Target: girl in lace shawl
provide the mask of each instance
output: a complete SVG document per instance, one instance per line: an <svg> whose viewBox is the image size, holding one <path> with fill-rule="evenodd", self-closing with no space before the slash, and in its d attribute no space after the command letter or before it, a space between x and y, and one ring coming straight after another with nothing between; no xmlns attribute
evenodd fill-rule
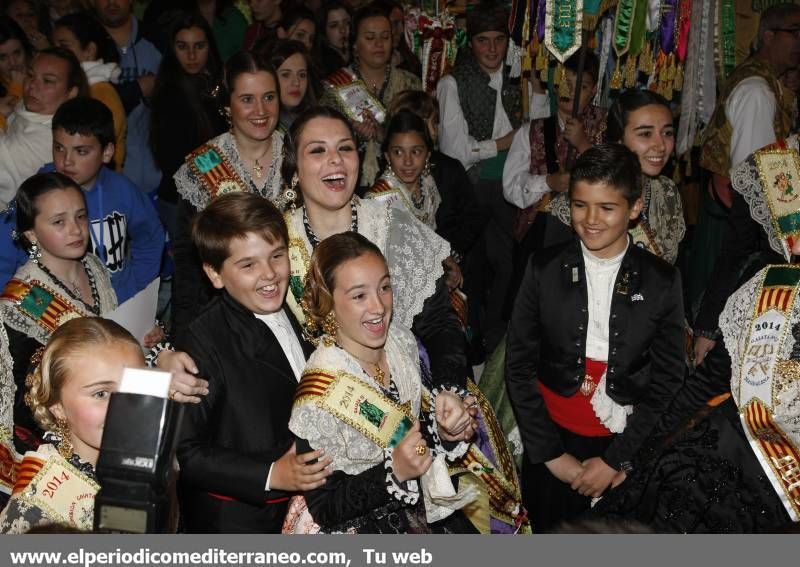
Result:
<svg viewBox="0 0 800 567"><path fill-rule="evenodd" d="M451 483L445 462L466 452L466 440L473 436L475 423L466 404L456 393L445 391L429 393L422 384L418 364L419 355L413 335L398 325L392 324L393 290L388 266L378 247L357 233L347 232L331 236L316 247L306 281L303 303L308 334L324 333L315 352L310 356L297 391L289 425L292 432L331 459L333 472L323 487L304 493L309 513L321 531L361 533L413 533L474 531L460 514L452 514L477 496L473 488L458 494ZM314 531L314 527L296 502L289 512L286 531Z"/></svg>
<svg viewBox="0 0 800 567"><path fill-rule="evenodd" d="M631 228L631 235L637 244L673 264L676 260L680 243L685 233L685 224L680 193L672 180L661 174L671 157L675 145L673 119L669 104L661 95L648 90L627 90L620 95L609 110L606 134L606 141L621 143L638 155L643 174L643 209L639 219ZM566 192L554 198L551 204L551 214L563 222L559 237L548 234L549 245L565 238L570 233L570 208Z"/></svg>
<svg viewBox="0 0 800 567"><path fill-rule="evenodd" d="M118 389L123 368L143 366L144 360L138 342L118 324L105 319L83 317L67 322L54 332L50 341L41 354L41 361L28 378L25 399L38 425L46 431L44 444L24 455L18 468L10 501L0 515L0 533L23 534L32 528L54 524L82 530L92 530L94 514L94 499L99 488L94 470L99 453L104 423L110 394Z"/></svg>
<svg viewBox="0 0 800 567"><path fill-rule="evenodd" d="M89 238L89 231L84 194L74 182L59 173L45 173L32 176L20 186L17 195L17 233L20 243L27 251L30 258L6 285L0 298L0 310L9 340L9 349L13 363L12 373L16 389L16 395L3 392L2 403L13 407L16 441L20 453L37 445L39 429L23 400L25 378L33 352L48 341L51 335L62 323L76 317L98 316L115 309L117 301L107 270L98 257L86 252Z"/></svg>

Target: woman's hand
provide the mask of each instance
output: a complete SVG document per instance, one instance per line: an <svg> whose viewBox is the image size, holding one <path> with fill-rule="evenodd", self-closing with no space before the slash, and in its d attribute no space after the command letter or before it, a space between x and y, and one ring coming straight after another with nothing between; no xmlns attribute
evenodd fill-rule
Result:
<svg viewBox="0 0 800 567"><path fill-rule="evenodd" d="M325 484L327 478L333 472L327 468L331 463L333 459L324 456L324 451L318 450L298 455L296 451L296 443L293 443L289 450L272 465L272 474L270 480L270 489L275 489L295 492L313 490ZM309 463L315 459L316 463Z"/></svg>
<svg viewBox="0 0 800 567"><path fill-rule="evenodd" d="M156 359L156 368L171 372L172 376L169 389L170 399L179 402L199 403L202 396L207 395L209 391L207 381L197 377L198 370L192 358L186 353L163 350Z"/></svg>
<svg viewBox="0 0 800 567"><path fill-rule="evenodd" d="M402 482L419 477L429 469L432 463L432 457L430 451L421 434L418 420L412 427L406 435L394 449L392 456L394 477L399 481Z"/></svg>
<svg viewBox="0 0 800 567"><path fill-rule="evenodd" d="M474 436L476 425L475 421L469 410L466 400L462 401L460 397L450 391L443 391L436 396L436 420L439 427L439 435L443 440L452 442L467 441Z"/></svg>
<svg viewBox="0 0 800 567"><path fill-rule="evenodd" d="M463 276L459 266L451 256L449 256L443 261L443 265L445 272L445 282L449 291L460 288L463 284Z"/></svg>
<svg viewBox="0 0 800 567"><path fill-rule="evenodd" d="M360 139L372 141L377 139L380 126L372 114L372 113L367 110L363 110L361 115L363 120L361 122L355 121L354 127Z"/></svg>

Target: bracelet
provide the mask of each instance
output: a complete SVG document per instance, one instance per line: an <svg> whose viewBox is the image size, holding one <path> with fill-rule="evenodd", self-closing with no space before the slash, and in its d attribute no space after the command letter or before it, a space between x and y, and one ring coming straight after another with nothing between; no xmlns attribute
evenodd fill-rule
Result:
<svg viewBox="0 0 800 567"><path fill-rule="evenodd" d="M162 341L157 344L151 348L145 356L145 361L148 368L152 368L156 366L158 357L162 351L166 350L175 351L174 346L170 342L166 341Z"/></svg>

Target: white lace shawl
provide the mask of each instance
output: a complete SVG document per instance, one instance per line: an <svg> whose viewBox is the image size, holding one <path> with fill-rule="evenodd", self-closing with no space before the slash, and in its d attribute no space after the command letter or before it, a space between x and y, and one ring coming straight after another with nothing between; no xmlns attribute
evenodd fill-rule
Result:
<svg viewBox="0 0 800 567"><path fill-rule="evenodd" d="M283 133L277 129L272 133L272 160L266 175L260 185L251 176L248 168L240 158L234 137L231 132L226 132L208 141L207 144L215 146L228 160L231 166L244 184L253 191L280 207L279 200L282 186L281 173L281 168L283 156ZM210 200L209 195L191 167L185 162L178 170L173 177L178 193L200 212L208 206Z"/></svg>
<svg viewBox="0 0 800 567"><path fill-rule="evenodd" d="M358 232L376 245L386 257L390 272L394 294L393 322L410 330L415 316L421 312L424 301L434 293L437 281L444 273L442 263L450 254L450 245L429 228L405 211L388 207L385 203L372 200L364 200L354 197L358 218ZM305 232L302 209L298 209L286 215L290 235L304 241L309 258L313 251ZM301 270L304 275L306 267L302 265ZM292 266L293 270L299 267Z"/></svg>
<svg viewBox="0 0 800 567"><path fill-rule="evenodd" d="M661 250L663 259L673 264L677 258L679 245L685 234L686 229L682 206L682 200L675 184L672 180L664 176L653 178L644 176L643 199L648 203L646 213L647 219L653 236ZM548 207L551 215L557 218L566 225L571 226L570 205L568 195L564 192L553 197Z"/></svg>
<svg viewBox="0 0 800 567"><path fill-rule="evenodd" d="M13 401L15 397L16 387L13 372L13 361L10 353L8 337L4 325L0 325L0 400L10 400L12 403L0 403L0 444L5 444L12 453L16 453L13 449L13 433L14 429L13 410Z"/></svg>
<svg viewBox="0 0 800 567"><path fill-rule="evenodd" d="M420 189L424 200L420 209L415 205L410 191L406 188L405 184L391 172L385 172L381 177L395 192L377 193L368 192L364 197L383 201L396 208L400 208L412 215L432 230L436 230L436 214L441 203L441 197L432 175L422 175L420 181Z"/></svg>
<svg viewBox="0 0 800 567"><path fill-rule="evenodd" d="M37 280L59 294L60 298L72 306L79 316L90 317L95 315L81 302L73 299L66 289L40 269L38 265L29 261L17 270L13 277L29 284L33 280ZM36 340L44 345L49 339L50 333L31 318L18 309L12 301L4 299L0 301L0 313L6 325ZM86 253L87 266L93 277L98 292L101 314L107 313L117 308L117 298L112 286L108 270L94 254Z"/></svg>
<svg viewBox="0 0 800 567"><path fill-rule="evenodd" d="M327 456L333 458L332 468L354 476L384 461L384 450L357 430L313 403L306 403L293 408L289 424L290 430L299 437L306 439L313 449L324 449ZM411 402L411 415L418 417L420 413L422 393L421 379L419 373L419 355L416 341L410 332L392 325L388 334L385 351L392 379L397 387L401 403ZM305 369L318 369L330 372L343 371L362 379L365 384L378 391L380 387L373 378L367 375L354 357L339 347L321 345L311 354Z"/></svg>
<svg viewBox="0 0 800 567"><path fill-rule="evenodd" d="M791 254L788 248L781 240L775 232L769 206L765 198L754 154L752 154L732 169L730 178L733 189L743 197L749 207L751 216L755 221L763 227L768 237L770 247L789 261ZM797 146L800 146L797 134L792 134L786 141L787 147L796 152L800 151Z"/></svg>
<svg viewBox="0 0 800 567"><path fill-rule="evenodd" d="M748 400L738 400L739 389L738 384L743 371L742 362L744 353L748 345L754 311L760 285L768 268L764 268L730 296L720 317L719 324L726 348L730 355L732 365L731 372L731 392L737 404L741 409ZM785 433L792 439L795 444L800 445L800 380L794 380L783 386L777 397L777 404L772 410L774 417L781 422ZM777 360L788 360L794 346L794 341L790 327L777 355ZM796 300L788 321L792 326L800 320L800 302Z"/></svg>

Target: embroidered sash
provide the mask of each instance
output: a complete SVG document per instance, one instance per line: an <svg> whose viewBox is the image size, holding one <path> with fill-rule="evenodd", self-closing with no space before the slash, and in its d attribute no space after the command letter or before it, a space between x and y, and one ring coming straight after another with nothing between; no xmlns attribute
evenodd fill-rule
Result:
<svg viewBox="0 0 800 567"><path fill-rule="evenodd" d="M797 298L797 288L800 283L800 266L769 266L757 291L754 312L745 348L742 354L741 372L737 383L732 384L740 410L740 414L748 440L762 467L793 521L800 521L800 454L795 440L784 432L791 431L790 424L784 422L782 412L787 404L797 400L780 400L781 390L786 384L800 379L800 373L795 373L791 376L782 376L779 371L780 367L790 361L778 361L779 353L784 352L784 343L790 334L791 322L790 318Z"/></svg>
<svg viewBox="0 0 800 567"><path fill-rule="evenodd" d="M37 280L32 280L29 284L13 277L7 284L0 296L0 300L6 300L12 302L20 312L31 319L49 334L53 332L66 321L83 316L76 308L54 290Z"/></svg>
<svg viewBox="0 0 800 567"><path fill-rule="evenodd" d="M0 492L11 494L14 484L16 475L15 470L17 467L18 456L13 448L13 443L9 440L4 442L0 442Z"/></svg>
<svg viewBox="0 0 800 567"><path fill-rule="evenodd" d="M784 251L786 258L794 242L800 235L800 156L793 150L788 148L784 142L760 150L755 153L755 162L758 172L764 197L770 211L773 228Z"/></svg>
<svg viewBox="0 0 800 567"><path fill-rule="evenodd" d="M289 239L288 244L288 252L290 263L289 290L290 292L287 296L287 303L300 324L304 324L305 318L300 306L300 302L303 297L304 291L304 278L310 267L311 259L311 255L308 250L305 239L294 230L294 223L292 217L292 212L290 209L284 216L288 230Z"/></svg>
<svg viewBox="0 0 800 567"><path fill-rule="evenodd" d="M346 68L341 68L329 76L324 82L329 89L334 94L342 109L349 119L356 122L360 122L364 120L362 112L369 111L378 123L382 124L386 118L386 110L380 100L370 93L366 85L350 70Z"/></svg>
<svg viewBox="0 0 800 567"><path fill-rule="evenodd" d="M23 459L19 468L13 494L26 502L43 510L48 517L57 523L71 525L82 530L89 530L93 528L95 496L99 490L100 486L59 455L46 456L39 453L27 453Z"/></svg>
<svg viewBox="0 0 800 567"><path fill-rule="evenodd" d="M400 405L351 374L341 370L330 372L319 369L306 369L296 390L294 404L314 403L320 408L357 430L381 448L391 448L401 441L416 421L411 414L409 405Z"/></svg>
<svg viewBox="0 0 800 567"><path fill-rule="evenodd" d="M650 228L646 219L640 218L636 225L628 230L634 244L649 251L660 258L664 258L661 248L655 239L653 232Z"/></svg>
<svg viewBox="0 0 800 567"><path fill-rule="evenodd" d="M204 144L187 156L186 161L197 177L208 194L210 202L217 197L227 193L248 191L247 186L235 171L225 155L219 148L211 144Z"/></svg>

